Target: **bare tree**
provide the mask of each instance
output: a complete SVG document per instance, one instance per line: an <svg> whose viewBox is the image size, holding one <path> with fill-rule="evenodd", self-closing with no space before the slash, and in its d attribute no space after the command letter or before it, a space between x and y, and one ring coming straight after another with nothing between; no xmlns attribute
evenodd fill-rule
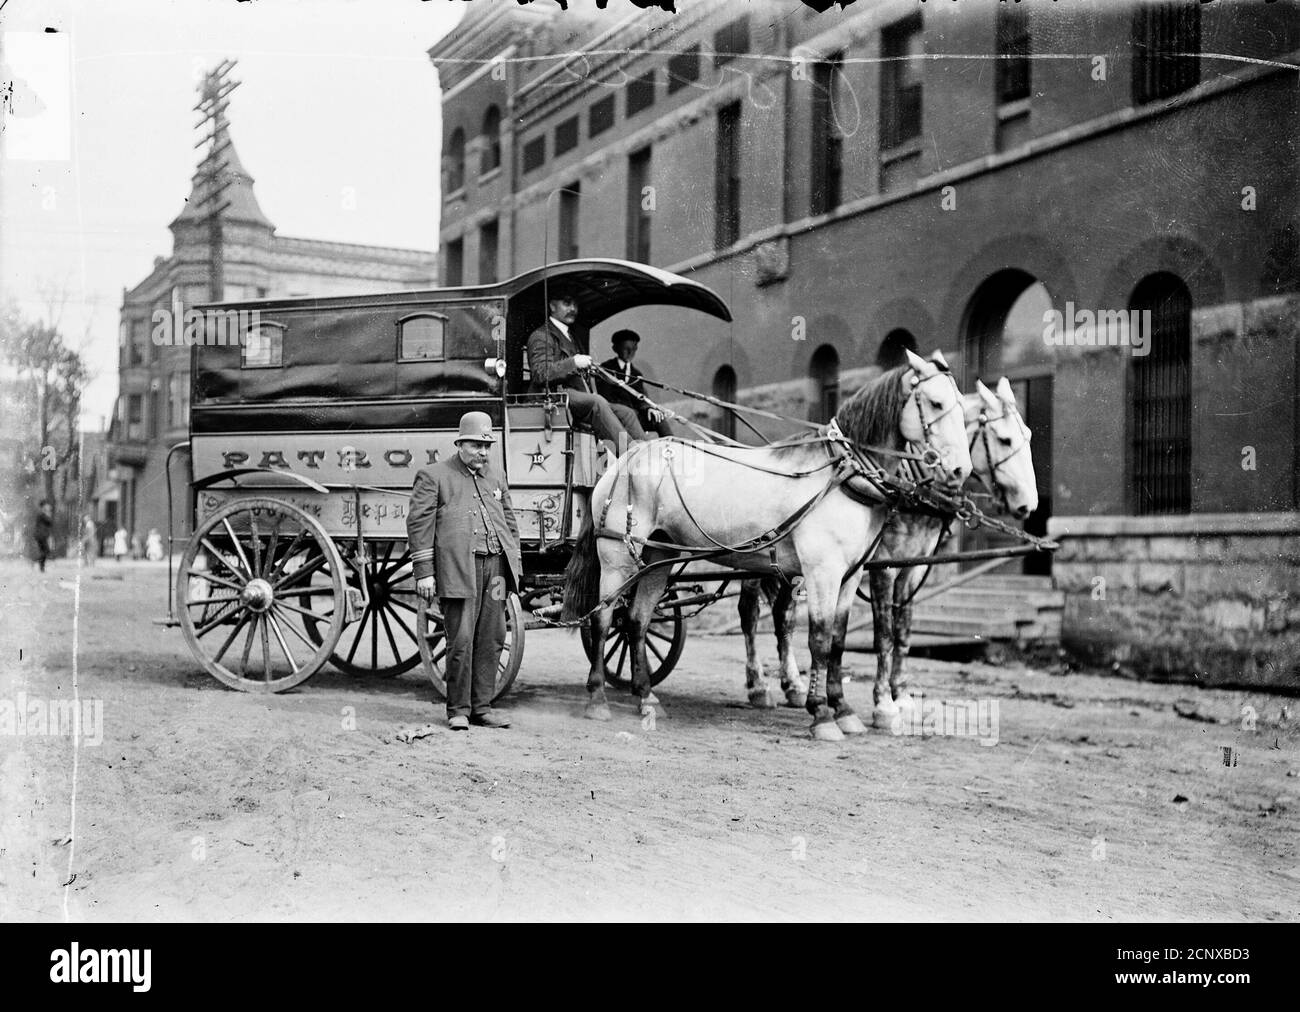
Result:
<svg viewBox="0 0 1300 1012"><path fill-rule="evenodd" d="M40 497L63 503L66 520L69 501L79 498L79 416L82 393L89 376L81 354L67 346L55 322L34 322L9 305L0 310L0 352L14 371L17 383L11 395L17 402L16 418L27 423L10 436L18 441L22 469L30 475L39 475ZM51 312L50 321L61 318L61 306L59 312Z"/></svg>

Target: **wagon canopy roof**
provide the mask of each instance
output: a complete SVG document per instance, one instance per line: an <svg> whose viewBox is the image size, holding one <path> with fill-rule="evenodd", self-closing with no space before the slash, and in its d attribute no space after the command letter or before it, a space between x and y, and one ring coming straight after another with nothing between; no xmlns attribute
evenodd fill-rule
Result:
<svg viewBox="0 0 1300 1012"><path fill-rule="evenodd" d="M576 293L580 323L588 329L623 311L649 305L670 305L696 310L730 323L732 317L728 306L712 289L701 283L651 265L609 258L586 258L558 262L525 273L505 281L488 285L406 290L365 295L277 298L196 305L197 310L324 310L370 306L419 306L445 299L472 299L509 298L511 316L535 317L529 328L540 325L546 312L542 294L560 279Z"/></svg>
<svg viewBox="0 0 1300 1012"><path fill-rule="evenodd" d="M725 302L707 286L677 274L644 264L614 259L588 258L560 262L519 275L497 287L512 300L512 310L529 312L535 303L538 325L544 313L544 293L559 281L574 293L579 309L579 322L590 328L623 311L647 305L673 305L696 310L729 322L732 316Z"/></svg>

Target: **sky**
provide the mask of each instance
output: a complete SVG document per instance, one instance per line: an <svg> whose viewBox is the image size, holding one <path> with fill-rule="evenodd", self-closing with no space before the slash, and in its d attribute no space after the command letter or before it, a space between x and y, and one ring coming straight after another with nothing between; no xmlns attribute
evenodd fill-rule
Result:
<svg viewBox="0 0 1300 1012"><path fill-rule="evenodd" d="M195 87L202 74L225 57L239 62L231 76L241 83L229 106L231 134L263 210L281 235L432 250L437 246L441 96L427 50L462 18L466 5L452 0L71 0L0 0L4 79L26 74L32 89L15 89L13 116L6 116L0 172L0 299L13 299L29 317L56 319L69 342L84 353L95 377L84 396L83 426L99 429L117 394L117 332L122 293L148 276L155 257L172 254L168 225L182 209L199 156Z"/></svg>

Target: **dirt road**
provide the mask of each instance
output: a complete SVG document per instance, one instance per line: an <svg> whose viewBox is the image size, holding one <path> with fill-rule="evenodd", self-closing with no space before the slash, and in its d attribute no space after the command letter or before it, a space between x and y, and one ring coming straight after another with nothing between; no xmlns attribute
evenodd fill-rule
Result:
<svg viewBox="0 0 1300 1012"><path fill-rule="evenodd" d="M515 919L519 918L1294 919L1300 915L1300 787L1296 700L987 665L914 661L915 685L932 697L982 702L984 736L867 734L834 745L810 741L802 711L758 711L743 705L743 652L738 638L694 636L661 693L653 728L617 695L612 724L582 720L584 658L576 638L561 632L530 633L509 731L440 732L409 745L382 740L440 715L417 672L388 682L356 680L326 670L289 695L260 697L229 691L199 670L177 632L149 623L166 610L165 568L142 564L78 569L65 560L41 578L17 562L0 563L5 618L0 647L0 919ZM79 746L42 725L35 705L74 699L86 719ZM849 700L868 716L871 685L848 685ZM874 669L874 658L854 654L850 666L862 677Z"/></svg>

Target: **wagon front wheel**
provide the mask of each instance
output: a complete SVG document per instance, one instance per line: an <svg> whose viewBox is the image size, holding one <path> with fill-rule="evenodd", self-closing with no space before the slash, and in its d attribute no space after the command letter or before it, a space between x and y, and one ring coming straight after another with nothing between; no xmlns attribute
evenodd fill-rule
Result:
<svg viewBox="0 0 1300 1012"><path fill-rule="evenodd" d="M435 702L446 700L446 659L447 641L442 616L436 605L431 609L421 601L417 621L417 638L424 670L434 689ZM515 680L522 661L525 633L524 611L518 594L512 593L506 598L506 638L498 665L493 703L506 694Z"/></svg>
<svg viewBox="0 0 1300 1012"><path fill-rule="evenodd" d="M176 586L181 628L191 649L206 671L228 686L242 691L282 692L304 682L328 660L342 630L345 609L341 561L328 535L317 521L293 505L280 500L259 497L236 500L224 506L204 520L190 540L180 564Z"/></svg>

